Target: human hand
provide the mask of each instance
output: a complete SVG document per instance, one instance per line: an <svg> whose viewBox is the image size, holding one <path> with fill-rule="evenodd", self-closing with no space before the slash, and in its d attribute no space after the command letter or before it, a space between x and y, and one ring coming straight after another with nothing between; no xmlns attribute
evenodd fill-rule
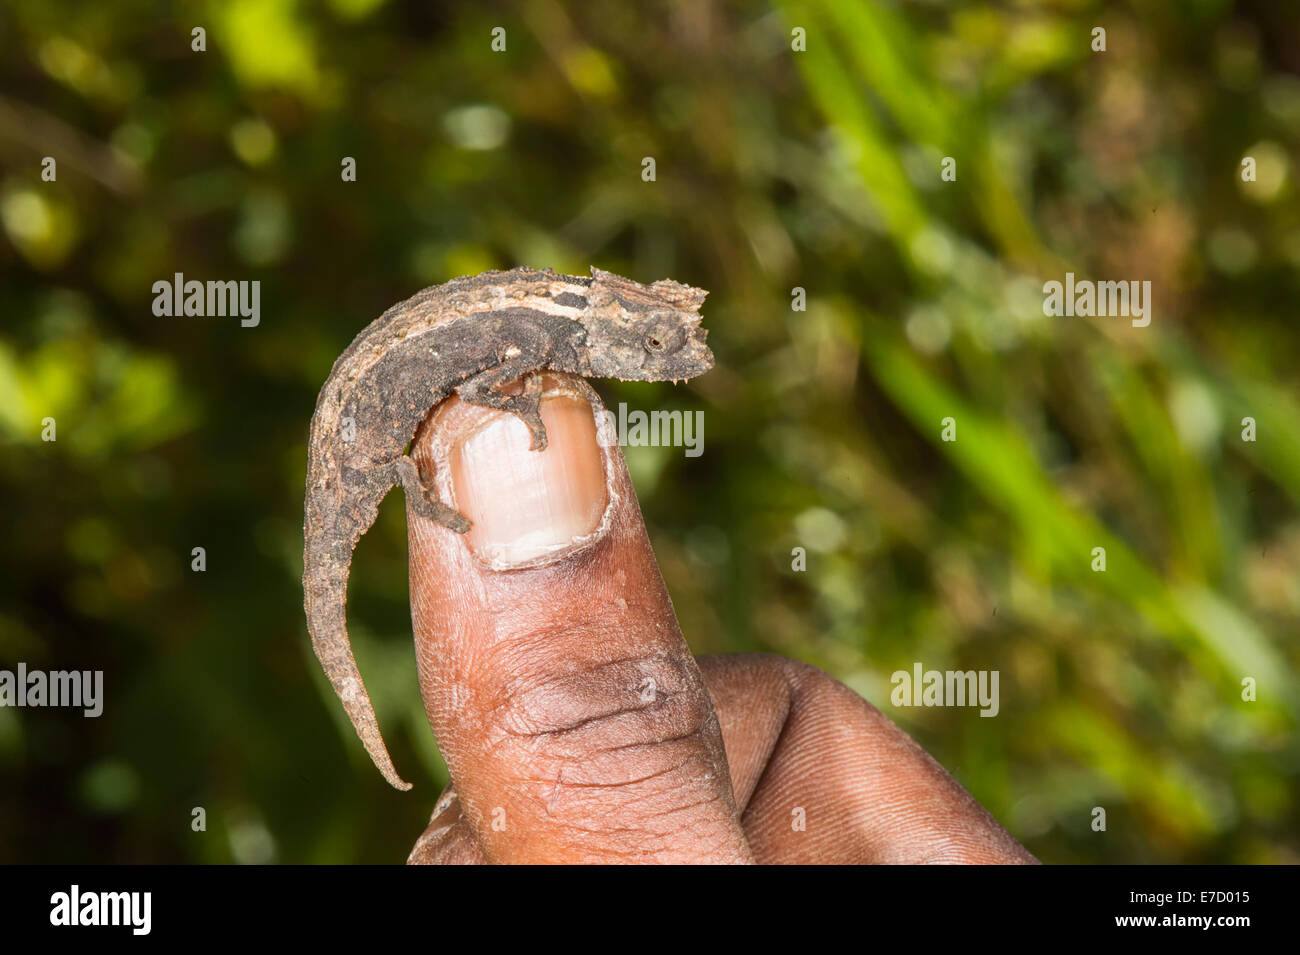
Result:
<svg viewBox="0 0 1300 955"><path fill-rule="evenodd" d="M475 523L464 537L408 511L412 607L420 682L427 713L453 779L409 858L411 863L925 863L1028 863L1036 861L934 760L872 705L814 667L771 655L693 658L681 634L618 446L600 446L590 390L580 379L548 374L541 412L550 437L546 452L530 451L527 428L514 416L449 399L422 426L411 452L425 479Z"/></svg>

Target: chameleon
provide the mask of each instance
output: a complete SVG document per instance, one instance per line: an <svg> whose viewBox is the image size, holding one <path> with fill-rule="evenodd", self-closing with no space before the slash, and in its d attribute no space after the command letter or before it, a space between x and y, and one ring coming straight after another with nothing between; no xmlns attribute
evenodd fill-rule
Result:
<svg viewBox="0 0 1300 955"><path fill-rule="evenodd" d="M359 333L334 364L319 395L309 432L304 528L304 607L314 651L371 759L389 783L401 791L412 788L397 773L381 735L374 709L356 664L346 627L346 594L353 549L375 520L381 500L400 483L412 510L460 535L468 531L472 523L425 486L407 451L416 430L432 408L454 393L466 402L515 414L528 427L531 451L544 451L548 442L539 409L543 370L632 381L682 381L701 375L714 366L699 311L708 292L666 278L647 286L593 267L589 278L524 267L463 277L421 291L391 307ZM506 393L501 387L522 378L522 393Z"/></svg>

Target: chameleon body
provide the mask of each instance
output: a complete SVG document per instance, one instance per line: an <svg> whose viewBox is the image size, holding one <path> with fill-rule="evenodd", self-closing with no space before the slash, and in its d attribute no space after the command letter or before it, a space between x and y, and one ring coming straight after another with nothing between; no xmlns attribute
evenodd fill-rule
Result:
<svg viewBox="0 0 1300 955"><path fill-rule="evenodd" d="M380 502L392 487L401 483L414 510L460 534L469 529L471 522L426 489L405 450L430 409L454 393L471 403L513 412L529 427L534 451L546 448L546 434L538 411L542 371L646 381L686 380L706 372L714 365L698 312L707 292L666 279L648 286L593 268L591 278L523 268L462 278L424 290L388 309L358 335L335 363L321 391L311 425L306 484L304 574L305 611L315 652L374 763L395 788L410 789L394 769L353 655L346 628L345 599L353 549L375 520ZM498 387L523 377L523 394L504 394Z"/></svg>

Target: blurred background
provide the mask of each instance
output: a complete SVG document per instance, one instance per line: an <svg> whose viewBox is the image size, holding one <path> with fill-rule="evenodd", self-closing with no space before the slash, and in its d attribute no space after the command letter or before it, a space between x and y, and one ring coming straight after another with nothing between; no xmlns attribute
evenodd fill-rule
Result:
<svg viewBox="0 0 1300 955"><path fill-rule="evenodd" d="M0 708L0 861L402 862L446 777L419 700L410 635L403 495L392 494L354 560L349 615L355 648L397 765L416 790L398 794L374 771L311 653L301 606L301 531L307 424L334 357L389 304L458 275L522 264L584 274L591 264L646 282L667 276L711 290L703 312L719 367L686 387L597 382L609 403L705 411L705 452L629 447L627 457L684 632L696 653L766 651L806 660L845 681L901 724L1042 860L1054 862L1300 862L1300 649L1300 328L1300 203L1300 6L1273 2L1031 2L663 0L645 3L238 0L192 3L10 1L0 11L0 508L0 668L103 669L105 712ZM1001 712L890 706L890 673L924 667L1000 671ZM1042 284L1077 277L1151 281L1154 320L1044 317ZM154 316L152 283L186 278L261 281L261 322ZM57 180L42 181L42 157L56 157ZM941 441L942 418L956 419L957 441ZM57 441L41 441L43 418L57 420ZM343 157L356 159L356 182L341 181ZM1094 806L1107 809L1107 831L1092 831Z"/></svg>

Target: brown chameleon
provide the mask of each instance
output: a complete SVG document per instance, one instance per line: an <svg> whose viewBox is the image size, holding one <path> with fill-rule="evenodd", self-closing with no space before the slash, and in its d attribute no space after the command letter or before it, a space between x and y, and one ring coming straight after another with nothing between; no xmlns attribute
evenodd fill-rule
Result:
<svg viewBox="0 0 1300 955"><path fill-rule="evenodd" d="M590 278L521 268L461 278L424 290L388 309L358 335L335 363L321 391L311 425L306 485L304 579L306 618L316 654L374 763L396 789L411 789L394 768L354 658L346 628L345 599L353 549L375 520L380 501L399 483L416 512L461 534L470 529L470 520L427 490L405 450L427 412L454 392L467 402L514 413L529 427L532 450L545 450L546 432L539 413L542 370L641 381L680 381L701 375L714 365L698 311L708 292L666 279L647 286L592 267ZM505 394L498 388L522 377L521 394Z"/></svg>

